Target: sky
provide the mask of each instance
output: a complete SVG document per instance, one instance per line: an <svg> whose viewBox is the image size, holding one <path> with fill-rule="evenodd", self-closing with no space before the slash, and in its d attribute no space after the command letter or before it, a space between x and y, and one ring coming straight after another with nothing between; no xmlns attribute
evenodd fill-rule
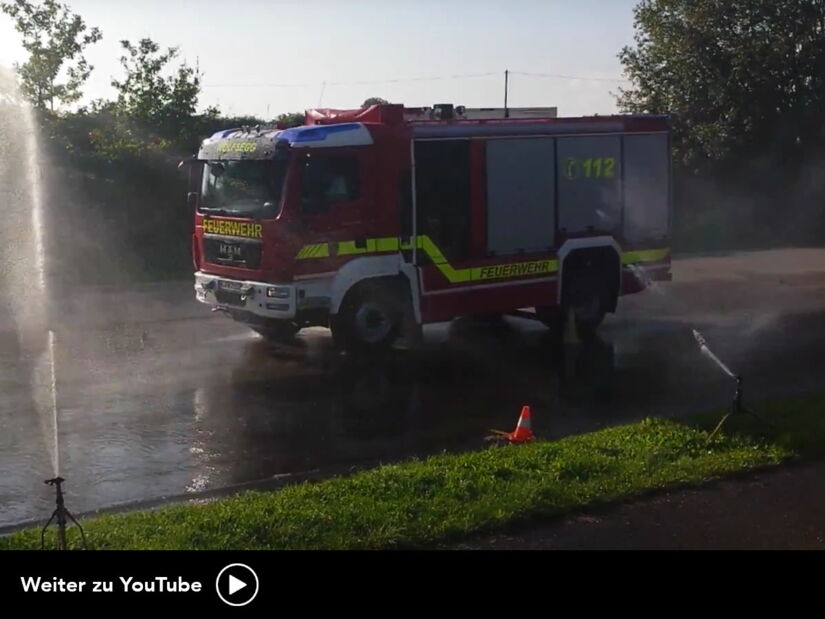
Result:
<svg viewBox="0 0 825 619"><path fill-rule="evenodd" d="M227 115L251 114L269 119L282 112L299 111L314 107L358 108L366 97L376 96L409 106L452 103L469 107L502 107L505 70L510 70L509 106L557 106L561 116L616 112L614 94L625 84L617 53L633 40L633 0L354 0L79 0L63 0L91 26L100 27L104 39L87 50L86 57L95 69L84 88L84 103L97 98L114 98L111 77L121 77L119 40L150 37L164 47L179 46L181 58L200 67L204 85L199 107L216 105ZM10 19L0 14L0 65L8 66L26 58Z"/></svg>

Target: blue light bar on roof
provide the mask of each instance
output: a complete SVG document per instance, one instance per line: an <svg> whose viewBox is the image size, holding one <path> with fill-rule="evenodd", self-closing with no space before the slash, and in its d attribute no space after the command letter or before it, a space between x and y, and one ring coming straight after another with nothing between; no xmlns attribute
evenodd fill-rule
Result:
<svg viewBox="0 0 825 619"><path fill-rule="evenodd" d="M361 127L361 123L347 123L335 125L326 125L311 127L303 127L287 129L282 132L279 137L293 143L320 141L326 140L328 136L335 134L352 131L356 131Z"/></svg>

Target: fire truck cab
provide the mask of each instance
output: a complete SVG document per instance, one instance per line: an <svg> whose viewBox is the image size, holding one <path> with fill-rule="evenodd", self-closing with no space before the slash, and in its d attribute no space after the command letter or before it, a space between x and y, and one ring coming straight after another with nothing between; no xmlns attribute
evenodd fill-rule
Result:
<svg viewBox="0 0 825 619"><path fill-rule="evenodd" d="M556 324L572 312L580 329L595 329L606 312L616 311L618 296L643 290L646 281L670 279L670 142L668 118L648 115L557 118L554 109L473 110L447 105L412 109L397 105L378 105L358 110L308 110L304 126L282 130L244 128L221 131L204 140L198 154L197 190L188 194L195 211L193 251L196 299L245 323L269 339L284 340L305 326L329 326L337 343L349 351L390 347L404 329L469 315L510 313L527 307L548 324Z"/></svg>

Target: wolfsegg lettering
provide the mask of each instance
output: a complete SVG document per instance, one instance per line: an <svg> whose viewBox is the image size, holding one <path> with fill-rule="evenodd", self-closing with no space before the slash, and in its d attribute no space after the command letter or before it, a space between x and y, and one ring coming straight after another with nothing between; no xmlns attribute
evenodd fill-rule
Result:
<svg viewBox="0 0 825 619"><path fill-rule="evenodd" d="M218 152L231 152L248 153L256 151L256 144L252 142L229 141L220 143L217 148Z"/></svg>

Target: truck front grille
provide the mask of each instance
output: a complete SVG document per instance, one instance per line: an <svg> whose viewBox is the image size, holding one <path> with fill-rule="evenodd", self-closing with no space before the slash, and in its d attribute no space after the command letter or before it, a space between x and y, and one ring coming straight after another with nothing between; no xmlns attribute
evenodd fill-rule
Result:
<svg viewBox="0 0 825 619"><path fill-rule="evenodd" d="M246 241L233 238L204 236L203 243L205 261L214 264L234 266L250 269L256 269L260 267L262 248L262 243L255 241Z"/></svg>

